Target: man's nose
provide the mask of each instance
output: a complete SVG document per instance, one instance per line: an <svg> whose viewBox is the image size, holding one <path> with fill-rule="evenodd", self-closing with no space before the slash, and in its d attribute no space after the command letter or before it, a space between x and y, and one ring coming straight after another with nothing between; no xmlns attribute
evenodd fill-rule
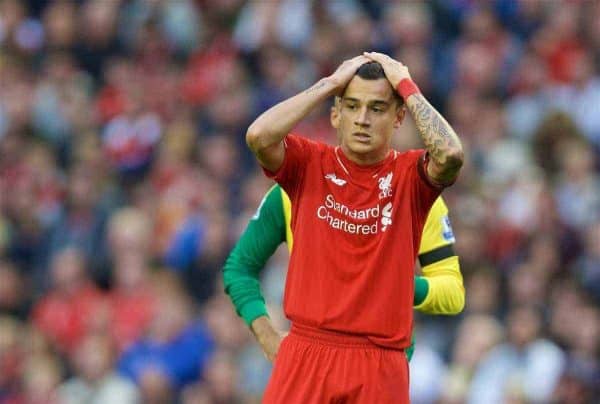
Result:
<svg viewBox="0 0 600 404"><path fill-rule="evenodd" d="M355 124L362 127L367 127L371 124L370 123L368 115L368 110L366 107L362 107L355 121Z"/></svg>

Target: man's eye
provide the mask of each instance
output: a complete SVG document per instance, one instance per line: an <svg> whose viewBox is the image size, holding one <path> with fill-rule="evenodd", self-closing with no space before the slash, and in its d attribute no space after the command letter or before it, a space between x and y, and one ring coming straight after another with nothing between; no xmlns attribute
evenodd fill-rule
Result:
<svg viewBox="0 0 600 404"><path fill-rule="evenodd" d="M373 107L371 108L373 112L384 112L384 109L380 107Z"/></svg>
<svg viewBox="0 0 600 404"><path fill-rule="evenodd" d="M354 110L358 107L354 104L347 104L347 108L351 110Z"/></svg>

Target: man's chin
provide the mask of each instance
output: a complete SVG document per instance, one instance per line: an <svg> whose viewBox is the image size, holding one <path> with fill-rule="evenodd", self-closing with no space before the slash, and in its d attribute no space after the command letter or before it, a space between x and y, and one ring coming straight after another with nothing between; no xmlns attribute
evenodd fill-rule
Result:
<svg viewBox="0 0 600 404"><path fill-rule="evenodd" d="M364 154L370 154L375 151L376 148L374 146L371 142L352 142L349 146L349 150L355 154L363 155Z"/></svg>

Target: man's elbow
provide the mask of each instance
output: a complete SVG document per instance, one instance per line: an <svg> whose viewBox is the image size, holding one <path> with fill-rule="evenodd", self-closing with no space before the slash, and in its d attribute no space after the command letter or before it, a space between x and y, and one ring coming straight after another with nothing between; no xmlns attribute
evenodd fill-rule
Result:
<svg viewBox="0 0 600 404"><path fill-rule="evenodd" d="M249 148L254 152L256 151L259 146L260 137L260 133L257 129L252 126L250 126L247 131L246 134L246 142Z"/></svg>
<svg viewBox="0 0 600 404"><path fill-rule="evenodd" d="M443 161L437 163L438 170L436 175L432 176L434 180L441 184L446 184L454 182L464 162L464 153L462 148L456 148L447 152L444 157Z"/></svg>
<svg viewBox="0 0 600 404"><path fill-rule="evenodd" d="M446 314L451 315L456 315L460 314L463 310L465 306L465 289L461 278L458 279L454 277L452 279L448 279L448 281L446 285L448 293L447 295L448 299L447 312Z"/></svg>
<svg viewBox="0 0 600 404"><path fill-rule="evenodd" d="M269 146L265 141L266 137L266 131L254 123L248 129L246 133L246 142L249 148L255 153L259 152L263 150Z"/></svg>
<svg viewBox="0 0 600 404"><path fill-rule="evenodd" d="M464 163L464 152L462 147L456 147L451 149L447 152L445 162L443 165L445 170L454 172L458 172Z"/></svg>
<svg viewBox="0 0 600 404"><path fill-rule="evenodd" d="M464 287L461 285L460 289L456 291L449 306L449 315L456 315L460 314L463 310L465 306L465 294Z"/></svg>

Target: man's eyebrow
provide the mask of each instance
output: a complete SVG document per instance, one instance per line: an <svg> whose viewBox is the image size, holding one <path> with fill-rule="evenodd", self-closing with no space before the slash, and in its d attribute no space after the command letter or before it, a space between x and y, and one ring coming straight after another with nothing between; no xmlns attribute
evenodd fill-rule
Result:
<svg viewBox="0 0 600 404"><path fill-rule="evenodd" d="M370 104L388 105L391 103L390 102L385 100L375 99L376 100L371 100L366 103ZM342 101L356 102L358 103L362 102L360 100L352 97L345 97L345 95L342 99Z"/></svg>
<svg viewBox="0 0 600 404"><path fill-rule="evenodd" d="M386 106L390 104L388 101L382 100L372 100L374 101L369 101L369 104L373 104L386 105Z"/></svg>

